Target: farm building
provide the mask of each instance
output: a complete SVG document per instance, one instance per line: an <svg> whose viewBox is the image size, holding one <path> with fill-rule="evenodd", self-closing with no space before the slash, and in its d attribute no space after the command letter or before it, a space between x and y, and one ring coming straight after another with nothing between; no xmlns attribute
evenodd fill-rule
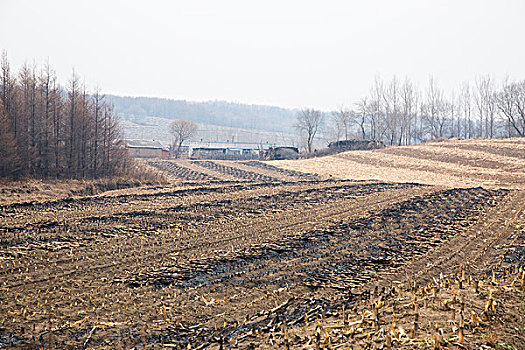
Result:
<svg viewBox="0 0 525 350"><path fill-rule="evenodd" d="M198 159L206 159L229 160L241 160L258 159L259 155L259 151L256 149L244 149L230 148L226 147L222 148L201 147L199 148L193 148L192 151L191 158Z"/></svg>
<svg viewBox="0 0 525 350"><path fill-rule="evenodd" d="M260 150L264 148L260 144L254 143L224 142L215 141L215 142L190 141L189 154L192 159L206 159L229 160L241 160L258 159Z"/></svg>
<svg viewBox="0 0 525 350"><path fill-rule="evenodd" d="M124 145L127 150L129 155L136 158L167 158L169 153L165 147L159 142L154 140L140 140L136 139L132 140L128 139L123 141Z"/></svg>
<svg viewBox="0 0 525 350"><path fill-rule="evenodd" d="M219 159L223 157L226 153L226 149L224 148L201 147L200 147L196 148L193 148L192 151L191 157L193 158L204 159Z"/></svg>
<svg viewBox="0 0 525 350"><path fill-rule="evenodd" d="M299 151L297 147L270 147L268 150L263 153L263 158L267 160L277 160L294 159L298 159L299 155Z"/></svg>
<svg viewBox="0 0 525 350"><path fill-rule="evenodd" d="M190 148L188 144L182 144L179 149L176 145L174 145L172 146L171 151L171 156L178 158L188 158L189 156ZM178 150L178 155L177 153Z"/></svg>

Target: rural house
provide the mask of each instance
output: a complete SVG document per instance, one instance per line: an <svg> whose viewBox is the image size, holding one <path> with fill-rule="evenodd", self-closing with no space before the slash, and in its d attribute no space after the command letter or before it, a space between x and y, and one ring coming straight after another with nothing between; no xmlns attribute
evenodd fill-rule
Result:
<svg viewBox="0 0 525 350"><path fill-rule="evenodd" d="M232 160L243 160L258 159L260 150L263 146L257 143L233 142L209 141L190 141L189 152L190 157L194 159L209 159Z"/></svg>
<svg viewBox="0 0 525 350"><path fill-rule="evenodd" d="M140 140L136 139L132 140L128 139L123 141L124 145L128 151L129 155L136 158L167 158L167 153L165 149L161 143L157 141L153 140Z"/></svg>

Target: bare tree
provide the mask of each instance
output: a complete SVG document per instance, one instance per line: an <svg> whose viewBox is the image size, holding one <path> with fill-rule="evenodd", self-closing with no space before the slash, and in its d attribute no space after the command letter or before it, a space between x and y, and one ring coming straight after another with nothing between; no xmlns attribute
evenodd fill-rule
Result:
<svg viewBox="0 0 525 350"><path fill-rule="evenodd" d="M312 151L313 140L318 132L323 120L323 115L320 111L306 108L302 110L298 113L295 127L301 133L305 134L306 138L307 149L310 154Z"/></svg>
<svg viewBox="0 0 525 350"><path fill-rule="evenodd" d="M104 162L102 167L106 176L114 173L123 162L125 162L125 157L122 157L122 151L116 147L117 142L116 141L120 139L120 131L118 123L113 112L113 106L105 104L102 124L103 130L103 146Z"/></svg>
<svg viewBox="0 0 525 350"><path fill-rule="evenodd" d="M416 117L417 103L417 94L412 82L407 79L406 78L401 87L401 116L399 138L398 145L404 144L407 145L412 143L412 136Z"/></svg>
<svg viewBox="0 0 525 350"><path fill-rule="evenodd" d="M349 140L349 133L351 126L355 121L354 118L355 114L349 109L342 106L336 111L332 112L332 117L336 127L337 131L338 141L341 135L345 140Z"/></svg>
<svg viewBox="0 0 525 350"><path fill-rule="evenodd" d="M61 163L64 159L60 156L64 153L64 144L62 141L64 137L63 134L63 121L62 117L63 105L63 100L61 97L61 89L54 80L53 82L52 95L53 95L52 118L52 123L53 129L51 134L54 151L54 175L58 176L59 171L61 168Z"/></svg>
<svg viewBox="0 0 525 350"><path fill-rule="evenodd" d="M97 86L93 94L92 99L93 106L92 107L94 115L94 133L93 138L94 140L92 156L93 156L93 178L96 178L98 174L99 160L100 152L99 148L100 130L100 122L102 115L102 110L104 106L104 100L105 96L100 92L100 88Z"/></svg>
<svg viewBox="0 0 525 350"><path fill-rule="evenodd" d="M120 136L117 121L112 112L111 107L106 105L98 88L91 97L74 73L65 91L58 86L55 73L47 63L37 76L36 65L24 65L16 76L11 74L5 52L0 60L0 104L2 108L0 126L0 152L9 157L0 159L11 159L14 151L16 161L2 161L1 167L5 165L12 170L2 169L0 175L13 174L17 176L39 176L48 177L52 176L81 177L105 175L111 175L123 169L123 153L117 141Z"/></svg>
<svg viewBox="0 0 525 350"><path fill-rule="evenodd" d="M446 128L447 120L446 112L448 107L443 95L442 91L437 85L436 81L430 76L429 85L427 92L427 99L424 108L424 118L429 128L430 136L434 139L444 136Z"/></svg>
<svg viewBox="0 0 525 350"><path fill-rule="evenodd" d="M14 177L19 170L20 162L18 155L16 141L6 112L0 98L0 149L2 150L0 153L0 177Z"/></svg>
<svg viewBox="0 0 525 350"><path fill-rule="evenodd" d="M38 173L45 176L50 176L53 160L53 144L52 140L53 130L53 120L52 115L53 105L56 101L57 94L55 90L56 80L55 72L51 68L47 61L38 77L37 94L37 99L38 131L36 134L37 138L37 152L35 160L38 168Z"/></svg>
<svg viewBox="0 0 525 350"><path fill-rule="evenodd" d="M463 136L466 138L473 138L472 111L472 99L470 85L469 83L465 83L462 87L460 98L460 104L462 108L463 126Z"/></svg>
<svg viewBox="0 0 525 350"><path fill-rule="evenodd" d="M457 100L456 95L454 91L451 92L450 98L446 107L447 108L446 113L449 117L450 121L449 130L449 135L450 137L454 137L458 136L459 133L457 131L457 125L459 125L459 115L457 114L458 108Z"/></svg>
<svg viewBox="0 0 525 350"><path fill-rule="evenodd" d="M399 83L397 77L394 76L391 81L389 85L383 90L382 102L384 114L385 131L387 135L388 143L392 146L397 138L399 119Z"/></svg>
<svg viewBox="0 0 525 350"><path fill-rule="evenodd" d="M170 126L170 130L174 137L174 142L175 154L177 158L180 156L180 152L183 142L194 136L198 129L198 125L192 121L182 120L177 120L172 122Z"/></svg>
<svg viewBox="0 0 525 350"><path fill-rule="evenodd" d="M68 86L67 95L67 108L68 112L67 135L66 143L67 155L67 161L69 176L73 176L76 175L78 156L78 128L79 120L80 98L81 94L79 77L73 72Z"/></svg>
<svg viewBox="0 0 525 350"><path fill-rule="evenodd" d="M377 75L370 93L371 97L369 103L370 129L370 135L373 140L382 140L385 136L387 131L386 124L386 114L384 105L385 97L385 90L383 80Z"/></svg>
<svg viewBox="0 0 525 350"><path fill-rule="evenodd" d="M12 101L12 94L14 82L13 82L10 71L10 65L8 61L6 51L3 51L0 63L0 69L1 73L0 80L0 98L2 99L7 115L10 110L10 105ZM16 133L15 129L12 131Z"/></svg>
<svg viewBox="0 0 525 350"><path fill-rule="evenodd" d="M369 107L367 97L363 98L356 104L359 115L357 123L358 123L360 129L361 137L364 141L366 138L366 133L365 126L369 112Z"/></svg>
<svg viewBox="0 0 525 350"><path fill-rule="evenodd" d="M504 116L508 125L508 136L512 136L514 133L524 138L525 134L525 80L517 83L505 83L501 92L497 93L497 106L498 108Z"/></svg>
<svg viewBox="0 0 525 350"><path fill-rule="evenodd" d="M495 129L496 103L493 79L487 75L488 76L479 77L476 82L475 100L480 122L479 137L487 137L491 138L494 137Z"/></svg>

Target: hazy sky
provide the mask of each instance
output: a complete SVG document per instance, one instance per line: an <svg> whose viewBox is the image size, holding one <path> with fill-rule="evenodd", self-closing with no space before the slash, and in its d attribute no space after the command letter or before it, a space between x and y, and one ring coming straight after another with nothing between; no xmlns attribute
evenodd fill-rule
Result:
<svg viewBox="0 0 525 350"><path fill-rule="evenodd" d="M473 80L477 75L491 74L499 80L507 75L515 79L525 79L525 0L433 0L289 1L283 0L245 1L216 0L160 1L62 0L0 0L0 50L6 50L13 66L17 68L26 61L41 64L48 59L62 83L66 82L74 68L90 88L97 84L107 93L166 97L191 100L224 100L238 102L268 104L289 107L312 107L328 110L343 104L348 105L367 95L376 74L388 80L394 74L403 79L405 75L424 87L431 73L443 88L450 91L466 80Z"/></svg>

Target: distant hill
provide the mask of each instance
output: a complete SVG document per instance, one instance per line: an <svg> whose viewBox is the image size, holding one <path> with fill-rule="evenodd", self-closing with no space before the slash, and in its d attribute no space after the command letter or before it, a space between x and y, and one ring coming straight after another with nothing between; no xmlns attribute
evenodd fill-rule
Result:
<svg viewBox="0 0 525 350"><path fill-rule="evenodd" d="M292 133L297 111L278 107L258 105L252 105L218 101L196 102L160 98L140 97L125 97L113 95L106 95L106 99L114 105L115 112L120 119L139 125L144 122L144 126L149 126L148 118L154 117L172 120L183 119L190 120L202 124L221 126L231 128L252 129L275 132Z"/></svg>
<svg viewBox="0 0 525 350"><path fill-rule="evenodd" d="M197 141L203 140L208 141L239 142L258 143L274 145L296 145L297 141L294 134L270 131L240 128L233 128L222 126L198 123L199 127L197 134L192 137L192 140ZM173 140L173 136L170 132L169 126L173 119L157 117L143 117L121 118L120 123L123 133L123 138L134 139L146 139L159 141L165 145L169 145Z"/></svg>

